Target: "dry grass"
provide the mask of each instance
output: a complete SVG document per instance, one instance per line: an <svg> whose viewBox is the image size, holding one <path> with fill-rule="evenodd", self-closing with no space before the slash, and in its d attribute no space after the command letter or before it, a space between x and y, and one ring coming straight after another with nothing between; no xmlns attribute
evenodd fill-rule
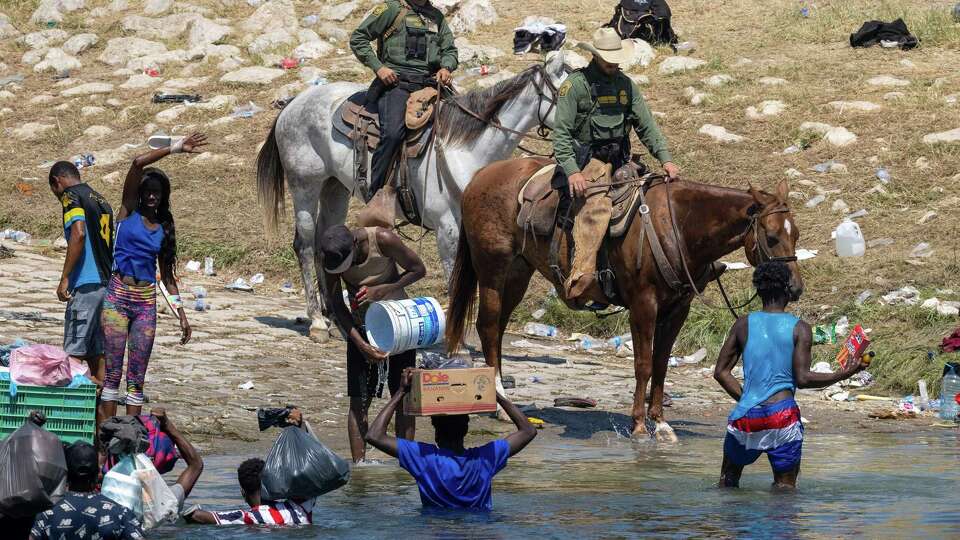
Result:
<svg viewBox="0 0 960 540"><path fill-rule="evenodd" d="M743 188L750 182L769 189L792 167L826 190L841 190L816 209L803 208L801 199L794 199L803 247L821 250L818 258L802 263L808 291L797 309L812 322L828 321L850 312L874 329L881 358L876 368L889 386L906 391L918 373L932 374L912 364L957 321L918 317L893 308L851 311L850 299L866 288L877 294L911 283L927 291L958 287L957 222L960 145L931 147L920 142L923 134L960 127L960 106L947 106L944 97L960 92L960 26L948 18L952 0L911 1L818 0L810 18L801 18L797 1L673 0L675 28L699 46L694 56L709 61L700 71L660 76L655 67L670 50L660 48L658 61L646 71L653 82L643 90L653 109L667 115L660 120L677 160L690 179ZM193 166L186 155L171 157L160 164L174 180L174 205L182 241L181 260L212 254L233 273L263 271L279 279L297 279L289 216L277 238L264 235L254 189L255 152L274 117L272 110L208 129L204 124L230 113L191 110L163 129L178 134L200 129L210 132L210 151L225 157L222 161ZM14 110L1 118L4 129L32 121L54 124L58 127L32 142L9 141L0 150L0 226L26 229L40 239L60 235L59 209L45 186L46 171L37 165L78 153L145 141L144 126L167 107L150 103L152 89L65 100L49 75L35 76L28 66L16 66L26 49L10 40L0 43L0 55L13 71L29 74L15 100L0 103ZM501 20L468 36L468 40L510 51L512 28L527 14L551 14L568 24L571 37L583 39L609 15L591 2L532 0L521 5L495 0ZM830 233L842 217L829 209L835 198L843 198L853 210L864 208L871 213L860 221L867 239L894 238L893 246L869 249L863 259L844 261L833 256ZM923 44L913 52L850 48L846 38L867 19L893 19L901 15ZM120 12L91 23L80 13L69 15L62 26L70 32L94 31L102 41L79 57L85 66L75 74L85 82L106 81L118 85L127 80L97 61L109 37L120 35ZM161 70L163 77L209 76L207 83L189 92L236 95L239 105L251 100L266 109L274 88L222 87L216 60L193 66L167 65ZM725 316L697 308L680 343L685 350L705 341L714 348L725 327ZM838 150L797 131L804 120L844 126L859 136L857 143ZM85 172L86 181L117 202L126 161ZM701 79L716 73L730 73L736 80L725 87L705 89L714 95L704 106L692 107L681 95L686 85L704 89ZM445 297L432 235L417 247L435 273L416 290ZM779 99L788 105L783 115L764 121L747 120L743 109L767 99ZM718 145L696 132L705 123L719 124L749 140L738 145ZM36 1L7 0L1 9L24 31ZM224 18L241 19L254 11L242 1L225 6L213 0L195 0ZM869 100L884 106L878 113L839 112L826 104L836 100ZM866 86L865 80L884 73L911 80L908 87L885 89ZM875 161L890 170L894 178L885 195L865 193L875 184ZM910 249L921 240L933 245L934 255L916 265L906 262ZM847 164L850 173L821 175L809 169L830 158ZM86 141L81 131L93 124L108 125L115 133L100 141ZM534 309L547 288L541 279L517 316ZM494 62L516 72L533 59L508 56ZM13 191L13 183L31 178L37 189L30 198ZM80 117L80 108L89 105L104 106L108 111L95 117ZM767 75L789 80L785 86L762 86L756 80ZM49 105L28 105L29 98L46 92L56 97ZM783 156L780 151L799 140L810 146L802 152ZM319 11L320 7L296 1L298 17ZM810 197L815 188L794 181L793 190ZM892 102L882 98L890 89L905 93L903 100ZM930 209L940 216L923 226L916 220ZM748 288L745 272L733 277L732 287ZM343 56L313 62L324 69L343 60ZM275 88L298 79L292 72L274 83ZM327 74L332 81L347 74L338 68ZM239 46L241 35L233 34L223 42ZM120 179L108 184L102 177L120 171ZM930 167L922 171L915 163L924 156ZM109 96L123 101L118 107L106 104ZM106 5L106 0L94 0L87 7ZM166 43L172 48L182 43L181 37ZM343 25L352 28L359 14Z"/></svg>

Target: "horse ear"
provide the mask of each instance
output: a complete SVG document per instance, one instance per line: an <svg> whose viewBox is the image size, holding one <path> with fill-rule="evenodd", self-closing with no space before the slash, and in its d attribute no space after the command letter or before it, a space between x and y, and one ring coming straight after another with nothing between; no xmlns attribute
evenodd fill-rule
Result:
<svg viewBox="0 0 960 540"><path fill-rule="evenodd" d="M777 187L777 195L779 202L784 203L788 202L789 194L789 184L787 180L782 180Z"/></svg>
<svg viewBox="0 0 960 540"><path fill-rule="evenodd" d="M748 191L753 198L756 203L762 206L764 204L761 198L761 193L757 190L755 186L751 184L749 187Z"/></svg>

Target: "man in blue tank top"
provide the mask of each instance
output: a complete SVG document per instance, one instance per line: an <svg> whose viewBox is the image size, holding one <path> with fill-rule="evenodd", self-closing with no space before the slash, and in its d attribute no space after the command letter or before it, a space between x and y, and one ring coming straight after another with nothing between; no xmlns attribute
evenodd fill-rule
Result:
<svg viewBox="0 0 960 540"><path fill-rule="evenodd" d="M732 327L717 360L714 377L728 394L738 402L728 419L719 487L737 487L744 467L756 461L761 453L767 453L773 472L775 488L795 488L800 467L803 433L800 411L794 399L796 388L823 388L847 379L865 367L861 362L849 362L846 369L833 373L817 373L810 371L812 336L810 325L784 310L790 300L791 270L783 262L765 262L754 271L753 283L763 303L763 309L740 318ZM732 370L742 355L744 378L743 386L733 375Z"/></svg>

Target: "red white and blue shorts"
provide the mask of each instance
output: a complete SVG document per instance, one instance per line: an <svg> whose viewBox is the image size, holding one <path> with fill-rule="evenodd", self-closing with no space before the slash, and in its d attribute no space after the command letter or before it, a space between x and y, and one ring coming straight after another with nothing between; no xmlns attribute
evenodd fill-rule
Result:
<svg viewBox="0 0 960 540"><path fill-rule="evenodd" d="M789 398L773 404L753 407L742 417L728 424L726 437L724 443L724 453L735 464L745 466L754 463L762 453L766 453L774 472L780 473L792 471L799 467L801 459L803 436L803 429L799 407L793 398Z"/></svg>

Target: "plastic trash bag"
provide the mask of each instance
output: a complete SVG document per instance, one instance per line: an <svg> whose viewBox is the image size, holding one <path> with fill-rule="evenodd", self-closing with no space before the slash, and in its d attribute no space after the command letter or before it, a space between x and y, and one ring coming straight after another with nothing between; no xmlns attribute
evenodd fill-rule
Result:
<svg viewBox="0 0 960 540"><path fill-rule="evenodd" d="M66 463L62 445L57 436L28 421L0 443L0 514L13 518L27 518L52 507L52 494L63 490L66 480Z"/></svg>
<svg viewBox="0 0 960 540"><path fill-rule="evenodd" d="M132 475L140 482L142 491L143 525L146 531L162 524L175 522L178 516L178 503L177 498L154 466L150 457L145 454L136 454L135 459L136 469Z"/></svg>
<svg viewBox="0 0 960 540"><path fill-rule="evenodd" d="M141 484L133 475L136 469L134 458L130 455L126 455L105 474L101 486L101 494L134 512L140 519L143 515L143 506L142 501L143 497Z"/></svg>
<svg viewBox="0 0 960 540"><path fill-rule="evenodd" d="M296 427L286 427L280 435L267 456L262 476L262 498L266 500L307 499L319 496L334 490L346 484L350 477L350 467L347 461L338 456L310 434Z"/></svg>
<svg viewBox="0 0 960 540"><path fill-rule="evenodd" d="M49 345L35 344L13 350L10 356L10 369L11 379L19 384L43 386L47 387L68 385L71 381L74 373L89 375L89 369L84 373L79 362L70 360L68 355L61 348Z"/></svg>
<svg viewBox="0 0 960 540"><path fill-rule="evenodd" d="M281 427L286 427L290 425L287 421L290 412L293 408L291 405L283 408L257 408L258 426L260 431L264 431L269 428L274 426Z"/></svg>

